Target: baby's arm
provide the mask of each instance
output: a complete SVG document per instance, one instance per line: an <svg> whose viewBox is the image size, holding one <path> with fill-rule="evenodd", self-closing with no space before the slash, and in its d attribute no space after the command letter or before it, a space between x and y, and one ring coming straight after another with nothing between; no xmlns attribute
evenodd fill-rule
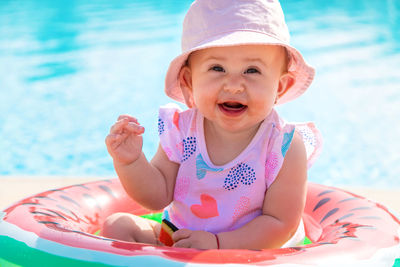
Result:
<svg viewBox="0 0 400 267"><path fill-rule="evenodd" d="M302 216L305 204L307 185L307 163L305 147L301 137L296 133L293 139L290 147L287 153L282 167L276 179L267 191L264 201L263 214L242 227L234 231L219 233L219 239L221 248L244 248L251 249L274 248L279 248L294 235Z"/></svg>
<svg viewBox="0 0 400 267"><path fill-rule="evenodd" d="M142 152L142 144L143 142L141 134L145 131L135 118L127 115L119 116L118 121L112 126L110 133L106 138L106 144L109 152L113 159L115 169L122 184L125 190L132 198L143 206L149 209L156 210L162 209L172 201L174 185L179 165L169 160L160 145L157 151L150 163Z"/></svg>

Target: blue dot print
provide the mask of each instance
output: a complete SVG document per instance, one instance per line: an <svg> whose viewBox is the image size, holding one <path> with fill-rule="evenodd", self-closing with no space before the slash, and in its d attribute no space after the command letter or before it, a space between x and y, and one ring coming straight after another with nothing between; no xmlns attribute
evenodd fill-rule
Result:
<svg viewBox="0 0 400 267"><path fill-rule="evenodd" d="M233 190L238 187L240 183L244 185L251 185L256 179L256 175L254 169L252 168L248 165L244 163L239 163L234 167L230 170L226 178L225 177L224 185L223 187L228 190Z"/></svg>
<svg viewBox="0 0 400 267"><path fill-rule="evenodd" d="M160 136L165 130L165 126L163 121L160 117L158 120L158 132Z"/></svg>
<svg viewBox="0 0 400 267"><path fill-rule="evenodd" d="M192 155L196 152L196 137L188 137L183 140L183 154L181 162L183 162L185 161Z"/></svg>

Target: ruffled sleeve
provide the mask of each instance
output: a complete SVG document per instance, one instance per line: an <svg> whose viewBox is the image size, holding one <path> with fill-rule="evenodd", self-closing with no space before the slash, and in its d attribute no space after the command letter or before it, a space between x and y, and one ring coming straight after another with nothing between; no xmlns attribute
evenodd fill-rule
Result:
<svg viewBox="0 0 400 267"><path fill-rule="evenodd" d="M276 126L274 125L271 135L267 154L265 170L265 175L267 186L268 187L274 182L283 164L285 155L289 148L295 132L299 133L305 145L307 156L307 166L309 169L318 157L322 149L322 138L320 133L313 123L310 122L306 123L286 123L275 117Z"/></svg>
<svg viewBox="0 0 400 267"><path fill-rule="evenodd" d="M312 122L307 122L309 123L297 123L295 124L297 132L300 133L300 134L305 145L307 156L308 164L308 168L310 168L313 164L320 154L322 150L323 141L322 136L320 132Z"/></svg>
<svg viewBox="0 0 400 267"><path fill-rule="evenodd" d="M158 126L158 130L160 141L161 146L169 159L174 162L181 163L182 155L183 154L182 147L182 134L180 124L180 115L182 111L180 109L176 104L169 104L164 106L160 107L159 111Z"/></svg>

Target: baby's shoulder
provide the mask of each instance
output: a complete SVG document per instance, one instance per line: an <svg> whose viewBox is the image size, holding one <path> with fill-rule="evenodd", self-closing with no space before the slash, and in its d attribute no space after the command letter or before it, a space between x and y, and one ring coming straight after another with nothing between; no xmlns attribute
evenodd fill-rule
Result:
<svg viewBox="0 0 400 267"><path fill-rule="evenodd" d="M191 131L195 130L196 113L196 109L189 109L183 110L176 104L171 103L164 106L160 107L159 112L159 117L158 122L159 126L159 130L160 136L164 131L168 130L173 132L177 131L183 134L187 133L189 130Z"/></svg>
<svg viewBox="0 0 400 267"><path fill-rule="evenodd" d="M183 118L190 117L194 116L196 110L192 109L188 109L182 110L182 108L178 105L174 103L169 103L165 105L164 105L159 108L159 117L169 119L173 119L177 120Z"/></svg>
<svg viewBox="0 0 400 267"><path fill-rule="evenodd" d="M300 154L304 153L302 151L305 147L308 163L308 168L312 166L312 165L319 156L322 150L323 145L323 141L322 134L313 122L288 122L278 115L278 113L274 110L272 114L271 118L276 124L275 133L270 135L275 138L279 147L279 142L281 142L281 149L284 156L294 140L295 145L293 147L297 147Z"/></svg>

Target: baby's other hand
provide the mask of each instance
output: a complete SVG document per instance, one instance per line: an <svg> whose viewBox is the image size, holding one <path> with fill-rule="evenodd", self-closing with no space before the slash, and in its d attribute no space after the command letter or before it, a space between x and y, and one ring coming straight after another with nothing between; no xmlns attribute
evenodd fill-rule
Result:
<svg viewBox="0 0 400 267"><path fill-rule="evenodd" d="M215 235L209 232L203 231L194 231L187 229L181 229L173 233L172 238L174 241L174 247L190 248L203 249L218 249L217 241Z"/></svg>
<svg viewBox="0 0 400 267"><path fill-rule="evenodd" d="M142 149L143 139L141 135L144 133L144 128L138 123L137 119L131 116L127 115L121 115L116 123L111 127L110 132L107 136L105 140L106 145L107 149L113 160L123 164L129 164L134 162L140 157Z"/></svg>

